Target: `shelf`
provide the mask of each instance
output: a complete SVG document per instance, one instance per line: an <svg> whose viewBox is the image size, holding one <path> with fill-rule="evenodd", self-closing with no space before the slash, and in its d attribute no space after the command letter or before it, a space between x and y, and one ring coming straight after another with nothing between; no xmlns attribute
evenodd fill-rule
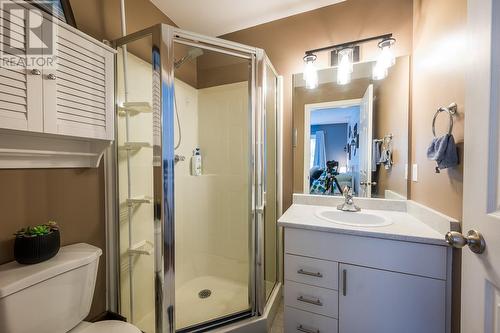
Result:
<svg viewBox="0 0 500 333"><path fill-rule="evenodd" d="M152 198L147 196L142 196L140 197L130 198L126 200L128 206L132 206L142 204L149 204L152 202Z"/></svg>
<svg viewBox="0 0 500 333"><path fill-rule="evenodd" d="M120 146L119 145L119 150L139 150L142 148L150 148L153 146L148 142L125 142L124 145Z"/></svg>
<svg viewBox="0 0 500 333"><path fill-rule="evenodd" d="M152 108L150 103L146 102L126 102L122 104L124 105L118 107L118 115L121 116L126 116L127 113L132 116L143 113L150 113L152 112Z"/></svg>
<svg viewBox="0 0 500 333"><path fill-rule="evenodd" d="M128 254L131 255L152 255L154 251L154 246L152 242L145 240L144 240L135 244L128 249Z"/></svg>

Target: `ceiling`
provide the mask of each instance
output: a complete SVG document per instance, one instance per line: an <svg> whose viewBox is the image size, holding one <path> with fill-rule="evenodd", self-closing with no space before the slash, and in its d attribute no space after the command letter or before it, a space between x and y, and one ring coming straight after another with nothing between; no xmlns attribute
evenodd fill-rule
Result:
<svg viewBox="0 0 500 333"><path fill-rule="evenodd" d="M346 0L250 0L207 0L203 1L197 0L151 0L152 3L161 10L182 29L205 34L205 35L218 36L251 27L261 24L345 1Z"/></svg>

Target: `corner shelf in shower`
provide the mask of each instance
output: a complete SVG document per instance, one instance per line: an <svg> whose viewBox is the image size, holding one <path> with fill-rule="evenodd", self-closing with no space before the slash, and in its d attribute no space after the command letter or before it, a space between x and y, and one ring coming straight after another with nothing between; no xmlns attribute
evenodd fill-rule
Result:
<svg viewBox="0 0 500 333"><path fill-rule="evenodd" d="M125 142L123 145L119 146L119 150L139 150L143 148L150 148L153 146L148 142Z"/></svg>
<svg viewBox="0 0 500 333"><path fill-rule="evenodd" d="M127 199L126 201L128 206L132 206L142 204L149 204L152 202L152 198L147 196L139 196L141 197L136 197Z"/></svg>
<svg viewBox="0 0 500 333"><path fill-rule="evenodd" d="M132 116L143 113L150 113L152 112L152 108L150 103L148 102L125 102L122 106L118 107L118 115L121 116L125 116L128 114L127 113Z"/></svg>
<svg viewBox="0 0 500 333"><path fill-rule="evenodd" d="M154 246L152 242L145 240L143 240L131 246L128 250L128 254L131 255L152 255L154 251Z"/></svg>

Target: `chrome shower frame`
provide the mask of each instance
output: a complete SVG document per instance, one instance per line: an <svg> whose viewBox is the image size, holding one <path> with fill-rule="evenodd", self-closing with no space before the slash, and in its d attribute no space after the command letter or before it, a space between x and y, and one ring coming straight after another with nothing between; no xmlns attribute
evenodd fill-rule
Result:
<svg viewBox="0 0 500 333"><path fill-rule="evenodd" d="M251 138L249 176L251 186L249 224L250 231L249 254L250 269L249 300L251 306L250 315L255 316L263 314L266 306L266 299L264 275L264 215L265 209L263 175L265 168L263 164L264 142L264 135L261 124L265 121L265 85L266 63L277 74L262 49L186 31L164 24L159 24L114 40L111 45L116 49L146 37L151 37L152 45L153 86L160 94L153 94L153 112L159 121L159 136L154 138L153 156L156 162L153 179L154 185L155 225L161 226L161 242L155 242L155 313L157 333L175 333L175 237L174 202L174 58L174 44L178 43L202 48L248 59L251 65L249 87L250 132ZM114 224L118 224L119 211L116 186L108 191L108 202L115 202L114 207L108 207L109 216L115 216ZM119 276L115 276L113 285L116 289L110 291L114 296L114 304L119 304ZM115 163L105 170L108 177L116 177L117 168ZM277 209L281 212L281 186L277 190ZM277 142L281 142L281 117L278 116ZM279 151L277 165L281 168L281 151ZM120 238L115 234L115 242ZM281 185L280 177L277 184ZM278 114L282 114L279 107ZM119 248L115 245L115 252ZM115 226L114 233L118 232ZM116 147L114 153L117 157ZM281 245L278 241L277 248Z"/></svg>

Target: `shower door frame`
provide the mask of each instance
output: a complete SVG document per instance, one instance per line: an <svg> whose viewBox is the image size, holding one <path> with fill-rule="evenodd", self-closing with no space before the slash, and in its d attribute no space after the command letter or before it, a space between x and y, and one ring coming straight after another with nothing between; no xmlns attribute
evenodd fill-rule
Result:
<svg viewBox="0 0 500 333"><path fill-rule="evenodd" d="M262 124L265 120L265 84L266 64L270 65L273 71L277 75L276 71L262 49L217 38L202 35L180 29L164 24L158 24L115 40L111 43L115 49L151 35L152 49L153 84L158 84L160 96L153 96L153 107L157 105L160 119L160 146L154 145L154 156L160 154L161 166L161 175L154 174L154 184L162 184L161 193L154 193L155 212L154 216L155 222L161 224L162 243L155 242L155 324L157 333L175 333L175 230L174 203L174 128L173 124L174 118L174 43L178 42L235 56L242 56L250 60L251 66L249 82L249 99L251 143L249 165L251 185L249 224L250 232L249 257L250 267L249 290L250 316L263 315L266 303L264 272L264 228L262 228L264 219L263 182L264 177ZM108 207L109 217L119 216L116 185L107 192L108 202L115 202L114 207ZM277 177L277 212L281 211L281 177ZM114 278L117 288L112 291L116 304L120 304L119 275ZM277 133L277 142L281 142L281 108L278 106ZM116 163L106 169L106 175L112 179L117 177ZM277 147L277 167L281 169L281 148ZM118 242L118 228L114 228L115 236L113 241ZM117 258L119 251L116 243L113 247ZM278 260L277 273L282 269ZM116 264L107 271L117 270ZM218 325L225 324L219 320ZM231 317L228 323L235 320ZM281 242L277 241L277 249ZM279 89L278 96L282 94Z"/></svg>

